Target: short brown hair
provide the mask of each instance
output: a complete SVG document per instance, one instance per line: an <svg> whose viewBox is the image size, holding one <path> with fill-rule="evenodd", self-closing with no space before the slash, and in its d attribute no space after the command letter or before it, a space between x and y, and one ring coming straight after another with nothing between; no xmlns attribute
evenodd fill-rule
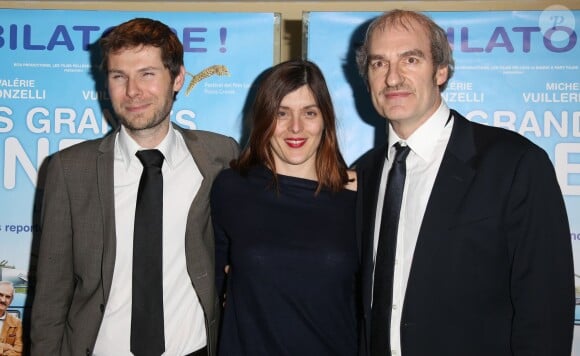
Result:
<svg viewBox="0 0 580 356"><path fill-rule="evenodd" d="M365 81L368 81L368 60L369 42L371 37L377 29L383 30L388 27L399 27L409 31L414 31L424 29L428 35L431 45L431 53L434 69L434 74L440 67L445 66L448 70L447 80L439 86L441 93L445 88L447 83L452 76L454 71L454 60L452 54L452 50L447 38L445 31L430 18L420 12L396 9L391 11L387 12L376 18L368 25L363 45L356 50L356 59L359 73ZM414 23L418 24L422 27L418 29L413 27Z"/></svg>
<svg viewBox="0 0 580 356"><path fill-rule="evenodd" d="M305 85L309 87L321 112L324 126L320 144L318 148L315 165L319 183L317 192L324 188L334 191L340 191L348 181L347 169L346 164L340 152L336 132L336 118L330 94L322 72L316 64L305 60L291 60L281 63L269 69L261 79L250 113L251 129L248 143L237 160L232 162L232 167L245 174L250 167L263 164L270 168L274 174L275 183L277 183L275 164L270 142L277 124L276 115L283 98L290 93Z"/></svg>
<svg viewBox="0 0 580 356"><path fill-rule="evenodd" d="M183 47L177 36L168 26L161 22L156 20L145 18L135 18L112 28L109 32L105 33L99 41L102 54L102 58L101 67L103 71L108 72L108 59L110 54L126 48L133 48L143 46L153 46L161 49L161 58L164 65L170 72L172 80L179 75L181 67L184 63L183 54Z"/></svg>

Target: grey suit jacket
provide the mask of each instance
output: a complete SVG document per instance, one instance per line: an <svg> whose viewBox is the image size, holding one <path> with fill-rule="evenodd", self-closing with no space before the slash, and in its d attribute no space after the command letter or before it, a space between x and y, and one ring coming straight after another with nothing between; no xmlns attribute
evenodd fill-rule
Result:
<svg viewBox="0 0 580 356"><path fill-rule="evenodd" d="M42 229L38 262L37 281L32 311L31 348L32 355L90 355L95 343L111 287L116 251L113 168L115 133L103 138L84 142L58 152L51 158L48 166L41 217ZM214 283L214 243L213 230L210 218L209 193L215 176L239 155L239 147L233 139L210 132L185 130L174 125L181 133L203 177L203 182L190 208L185 235L186 261L191 281L205 313L209 355L215 354L219 310Z"/></svg>

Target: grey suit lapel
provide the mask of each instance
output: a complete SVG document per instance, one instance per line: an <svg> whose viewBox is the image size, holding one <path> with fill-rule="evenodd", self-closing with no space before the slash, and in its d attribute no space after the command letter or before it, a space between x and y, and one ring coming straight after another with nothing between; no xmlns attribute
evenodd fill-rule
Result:
<svg viewBox="0 0 580 356"><path fill-rule="evenodd" d="M213 280L210 281L207 268L213 262L213 236L210 217L209 196L213 180L218 171L210 159L210 155L198 136L195 131L187 131L177 126L173 126L183 135L186 144L203 178L199 190L194 198L188 213L185 241L186 257L186 263L191 280L204 308L212 304L211 296L208 292L212 286Z"/></svg>
<svg viewBox="0 0 580 356"><path fill-rule="evenodd" d="M97 169L97 181L99 192L101 213L103 224L103 237L102 276L103 290L105 303L107 302L111 287L115 262L116 250L115 206L114 201L114 154L115 140L118 131L117 130L104 137L99 147L99 152L96 163Z"/></svg>
<svg viewBox="0 0 580 356"><path fill-rule="evenodd" d="M173 126L182 133L185 142L203 178L199 191L194 200L194 204L199 197L206 197L209 193L213 179L210 179L213 171L211 162L209 159L210 156L205 147L201 143L199 139L193 131L186 131L177 126Z"/></svg>

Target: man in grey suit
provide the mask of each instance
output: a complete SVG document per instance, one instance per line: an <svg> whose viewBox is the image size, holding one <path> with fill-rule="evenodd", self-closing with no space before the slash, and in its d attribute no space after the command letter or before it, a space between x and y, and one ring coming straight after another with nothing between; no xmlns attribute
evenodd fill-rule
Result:
<svg viewBox="0 0 580 356"><path fill-rule="evenodd" d="M184 84L183 47L171 29L159 21L139 18L124 23L116 27L100 40L109 93L113 108L121 124L119 128L104 138L84 142L56 153L49 161L41 218L42 226L35 298L32 311L31 350L33 355L130 355L132 296L133 233L139 181L143 168L135 154L142 150L158 149L163 155L163 213L162 244L163 324L145 323L148 328L164 328L164 355L215 355L218 307L214 283L214 237L210 219L209 192L214 178L239 152L239 147L233 139L209 132L186 130L170 123L170 114L176 95Z"/></svg>

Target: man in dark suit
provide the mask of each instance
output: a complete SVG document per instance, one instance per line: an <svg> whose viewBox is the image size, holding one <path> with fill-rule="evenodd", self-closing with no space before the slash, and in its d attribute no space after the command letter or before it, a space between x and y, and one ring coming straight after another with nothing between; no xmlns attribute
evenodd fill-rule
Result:
<svg viewBox="0 0 580 356"><path fill-rule="evenodd" d="M123 355L138 354L133 347L132 297L139 296L132 281L137 236L133 237L138 191L143 165L135 155L154 148L162 154L163 199L162 228L162 273L162 287L152 287L146 294L162 289L162 321L148 321L136 326L149 330L161 328L164 355L215 355L218 305L214 284L214 238L210 218L209 193L214 178L239 152L239 147L233 139L209 132L186 130L170 123L170 113L176 95L184 84L183 47L171 29L159 21L138 18L119 25L100 40L109 93L114 110L121 124L113 133L101 139L84 142L56 153L51 159L48 167L42 212L42 226L35 298L32 313L32 355ZM149 338L139 338L134 344L142 347Z"/></svg>
<svg viewBox="0 0 580 356"><path fill-rule="evenodd" d="M363 335L361 339L362 354L416 356L433 355L456 356L547 355L570 355L573 335L574 293L573 266L569 227L563 200L551 162L543 150L520 135L498 128L472 123L446 105L440 94L452 74L454 63L445 32L428 17L416 12L395 10L378 17L369 27L364 44L357 53L358 69L367 82L374 107L389 123L387 144L369 151L357 162L362 263ZM392 181L402 181L403 187L396 218L381 228L382 213L392 211L393 199L388 198L383 210L384 195L391 166L406 165L403 175ZM393 163L398 146L407 151L407 156ZM391 237L382 231L393 230Z"/></svg>

